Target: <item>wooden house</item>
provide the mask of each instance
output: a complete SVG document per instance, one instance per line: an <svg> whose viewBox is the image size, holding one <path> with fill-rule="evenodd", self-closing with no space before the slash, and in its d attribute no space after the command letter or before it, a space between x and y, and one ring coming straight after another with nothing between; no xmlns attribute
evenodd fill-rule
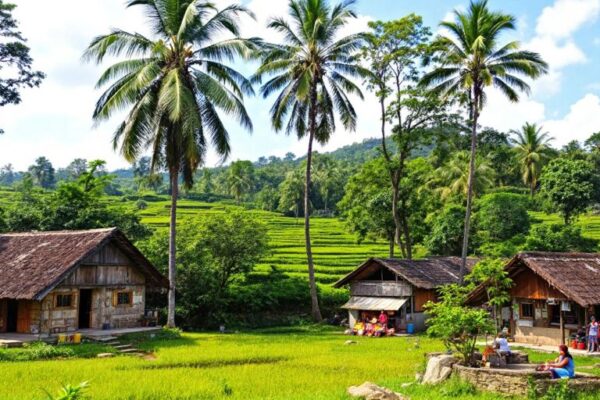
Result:
<svg viewBox="0 0 600 400"><path fill-rule="evenodd" d="M398 331L405 331L408 324L412 324L416 331L425 329L424 305L429 301L435 301L437 297L437 291L441 286L459 282L461 259L457 257L434 257L416 260L370 258L352 272L334 284L336 288L350 286L350 300L341 307L347 309L349 314L349 323L352 328L358 319L370 318L384 311L388 313L390 324ZM472 267L475 262L472 258L468 262L468 269Z"/></svg>
<svg viewBox="0 0 600 400"><path fill-rule="evenodd" d="M168 287L168 282L128 239L119 230L113 228L91 230L0 234L0 332L11 332L41 334L51 334L86 329L127 328L141 326L145 313L145 303L146 293Z"/></svg>
<svg viewBox="0 0 600 400"><path fill-rule="evenodd" d="M583 327L592 315L600 318L600 254L575 253L526 252L517 254L506 264L505 269L514 283L510 291L510 302L502 310L502 317L503 322L517 342L545 345L552 345L564 343L573 334ZM485 283L475 289L469 296L468 303L472 305L481 305L487 302Z"/></svg>

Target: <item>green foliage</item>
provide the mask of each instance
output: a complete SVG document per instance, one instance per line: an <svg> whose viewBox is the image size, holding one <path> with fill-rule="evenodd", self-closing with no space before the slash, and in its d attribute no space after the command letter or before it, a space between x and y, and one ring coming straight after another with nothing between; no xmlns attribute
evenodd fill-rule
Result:
<svg viewBox="0 0 600 400"><path fill-rule="evenodd" d="M578 397L578 393L568 386L568 380L561 380L555 384L549 386L548 390L545 395L541 397L541 400L576 400Z"/></svg>
<svg viewBox="0 0 600 400"><path fill-rule="evenodd" d="M35 183L43 188L48 189L54 187L56 181L55 178L55 170L51 162L47 158L42 156L37 158L34 164L29 167L28 171Z"/></svg>
<svg viewBox="0 0 600 400"><path fill-rule="evenodd" d="M525 196L516 194L500 192L486 195L480 198L477 204L475 223L478 229L483 231L487 239L495 242L508 240L519 234L527 234L530 227L530 219L528 213L528 201Z"/></svg>
<svg viewBox="0 0 600 400"><path fill-rule="evenodd" d="M203 218L190 221L178 229L177 254L177 293L179 304L177 313L184 327L201 327L218 325L228 302L227 290L235 279L241 279L253 270L254 266L266 255L268 249L266 227L252 214L239 210L233 210L225 213L209 215ZM147 241L140 243L141 249L158 268L165 272L168 262L168 232L160 231Z"/></svg>
<svg viewBox="0 0 600 400"><path fill-rule="evenodd" d="M521 174L523 183L530 187L530 194L533 196L537 188L542 169L552 154L552 150L548 143L552 140L547 133L542 133L542 127L539 127L535 124L525 123L520 131L513 131L516 137L514 150L517 155L517 160L520 165Z"/></svg>
<svg viewBox="0 0 600 400"><path fill-rule="evenodd" d="M456 204L447 204L438 212L429 216L427 220L427 224L430 228L430 232L426 237L424 242L430 254L447 256L452 255L457 256L461 254L464 225L464 218L465 212L464 207Z"/></svg>
<svg viewBox="0 0 600 400"><path fill-rule="evenodd" d="M69 384L63 385L58 395L54 396L47 392L46 392L48 400L80 400L84 398L85 390L89 387L89 383L87 380L76 385Z"/></svg>
<svg viewBox="0 0 600 400"><path fill-rule="evenodd" d="M230 193L235 197L237 203L239 204L243 198L245 196L250 192L254 185L254 169L253 164L249 161L240 161L232 162L228 170L227 181Z"/></svg>
<svg viewBox="0 0 600 400"><path fill-rule="evenodd" d="M44 360L58 358L67 358L75 356L75 352L69 347L53 346L41 341L39 342L34 342L27 344L21 349L0 349L0 361L25 361Z"/></svg>
<svg viewBox="0 0 600 400"><path fill-rule="evenodd" d="M584 212L591 205L598 188L598 178L594 173L594 166L589 162L582 160L575 160L563 157L552 160L543 170L541 178L542 186L541 193L548 198L554 210L559 212L564 218L565 224L569 224L579 215Z"/></svg>
<svg viewBox="0 0 600 400"><path fill-rule="evenodd" d="M579 251L584 252L593 252L597 250L598 241L594 239L583 237L581 232L581 228L573 225L551 224L535 225L526 240L524 247L525 250L536 251L569 252L575 252Z"/></svg>
<svg viewBox="0 0 600 400"><path fill-rule="evenodd" d="M464 306L466 296L472 288L455 285L448 285L441 288L438 302L427 302L426 307L426 313L428 317L428 323L427 334L432 337L441 339L448 349L455 351L462 357L462 361L469 365L474 363L473 357L478 336L494 332L494 324L486 310Z"/></svg>
<svg viewBox="0 0 600 400"><path fill-rule="evenodd" d="M20 92L23 88L39 86L46 75L42 72L32 70L33 60L29 53L30 49L25 44L26 40L18 30L18 23L12 15L16 5L0 0L0 36L5 39L0 44L0 70L4 70L0 83L0 107L10 104L19 104L21 100ZM0 133L4 132L0 128Z"/></svg>

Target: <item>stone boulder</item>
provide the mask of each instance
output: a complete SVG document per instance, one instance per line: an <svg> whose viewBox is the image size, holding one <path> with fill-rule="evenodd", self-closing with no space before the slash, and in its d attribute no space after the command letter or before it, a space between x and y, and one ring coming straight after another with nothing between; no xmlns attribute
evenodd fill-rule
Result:
<svg viewBox="0 0 600 400"><path fill-rule="evenodd" d="M349 388L347 392L350 396L355 397L366 400L410 400L399 393L396 393L386 388L381 387L373 383L369 382L366 382L359 386L353 386Z"/></svg>
<svg viewBox="0 0 600 400"><path fill-rule="evenodd" d="M444 354L430 357L428 361L425 373L423 376L422 383L425 384L437 384L449 378L452 372L452 366L459 361L455 356Z"/></svg>

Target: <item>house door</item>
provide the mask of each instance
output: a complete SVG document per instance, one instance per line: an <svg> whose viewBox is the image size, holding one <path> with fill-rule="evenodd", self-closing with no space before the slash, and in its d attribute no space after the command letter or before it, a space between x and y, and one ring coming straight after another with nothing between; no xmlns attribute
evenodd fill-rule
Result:
<svg viewBox="0 0 600 400"><path fill-rule="evenodd" d="M18 300L7 300L7 307L6 328L6 332L17 332L17 326L18 304Z"/></svg>
<svg viewBox="0 0 600 400"><path fill-rule="evenodd" d="M21 333L30 333L31 329L31 301L19 301L17 308L17 321L16 332Z"/></svg>
<svg viewBox="0 0 600 400"><path fill-rule="evenodd" d="M79 306L78 325L79 329L85 329L90 328L91 311L92 303L92 289L81 289L79 295Z"/></svg>

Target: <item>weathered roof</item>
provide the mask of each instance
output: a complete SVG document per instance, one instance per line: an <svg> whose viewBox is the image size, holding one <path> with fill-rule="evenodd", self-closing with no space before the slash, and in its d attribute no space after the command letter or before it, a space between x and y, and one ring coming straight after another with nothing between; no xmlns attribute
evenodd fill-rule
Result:
<svg viewBox="0 0 600 400"><path fill-rule="evenodd" d="M461 258L457 257L431 257L429 258L413 260L399 259L386 259L372 258L368 260L352 272L334 284L335 287L341 287L355 280L359 280L361 273L374 265L382 266L419 289L433 289L448 284L459 282L459 278L461 262ZM477 260L473 259L467 259L467 269L470 270Z"/></svg>
<svg viewBox="0 0 600 400"><path fill-rule="evenodd" d="M112 242L139 267L149 281L149 285L167 287L167 281L130 241L116 228L70 231L36 232L0 234L0 298L26 299L39 300L62 281L74 269L84 260L108 243Z"/></svg>
<svg viewBox="0 0 600 400"><path fill-rule="evenodd" d="M565 253L543 252L522 252L512 258L505 267L510 277L514 277L524 268L528 268L570 299L584 307L600 303L600 253ZM486 285L482 284L469 295L469 302L475 302L484 291Z"/></svg>

